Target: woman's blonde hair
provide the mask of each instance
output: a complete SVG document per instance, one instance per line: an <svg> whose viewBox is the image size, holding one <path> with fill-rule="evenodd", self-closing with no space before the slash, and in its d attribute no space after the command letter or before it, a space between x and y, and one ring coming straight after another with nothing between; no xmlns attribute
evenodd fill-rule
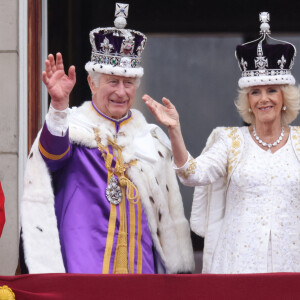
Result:
<svg viewBox="0 0 300 300"><path fill-rule="evenodd" d="M292 85L279 85L283 95L283 103L286 107L286 111L281 111L281 120L283 125L289 124L296 119L300 109L300 87ZM250 106L248 98L248 94L251 88L252 87L244 88L238 91L238 96L235 102L235 106L236 106L239 114L245 123L251 124L255 123L255 117L253 113L249 111Z"/></svg>

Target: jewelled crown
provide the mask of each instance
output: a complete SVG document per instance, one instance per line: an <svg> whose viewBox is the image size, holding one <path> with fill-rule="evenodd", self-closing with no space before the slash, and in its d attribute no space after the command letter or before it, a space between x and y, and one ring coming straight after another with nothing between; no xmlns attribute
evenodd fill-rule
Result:
<svg viewBox="0 0 300 300"><path fill-rule="evenodd" d="M242 72L242 77L240 78L238 83L240 88L242 88L259 85L276 84L284 84L295 85L295 79L291 73L292 68L294 63L294 59L296 55L296 49L293 44L275 39L270 36L270 28L269 24L270 18L269 13L263 11L259 16L261 24L260 27L261 31L260 32L261 36L256 40L237 46L235 54ZM267 42L272 39L275 43L271 44Z"/></svg>
<svg viewBox="0 0 300 300"><path fill-rule="evenodd" d="M147 38L143 33L133 30L125 29L129 6L128 4L116 3L115 18L116 16L114 23L115 27L99 28L101 27L95 29L90 32L90 40L92 48L91 61L85 64L85 69L88 71L93 71L108 74L130 77L137 77L139 78L143 76L143 69L141 66L141 55L144 49Z"/></svg>

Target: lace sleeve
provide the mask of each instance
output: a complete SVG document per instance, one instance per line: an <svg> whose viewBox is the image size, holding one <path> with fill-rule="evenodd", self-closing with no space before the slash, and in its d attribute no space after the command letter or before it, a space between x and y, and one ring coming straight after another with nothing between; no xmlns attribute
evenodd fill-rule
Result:
<svg viewBox="0 0 300 300"><path fill-rule="evenodd" d="M188 160L182 167L178 168L175 167L176 172L180 180L184 185L191 186L197 186L206 185L210 184L214 182L219 178L225 176L227 171L228 149L224 135L222 131L216 134L217 135L211 147L207 147L201 155L196 158L194 158L189 154Z"/></svg>

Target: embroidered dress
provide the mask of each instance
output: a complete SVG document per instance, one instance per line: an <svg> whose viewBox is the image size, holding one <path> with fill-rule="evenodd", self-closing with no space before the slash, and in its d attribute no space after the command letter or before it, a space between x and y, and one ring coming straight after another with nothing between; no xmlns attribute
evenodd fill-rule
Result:
<svg viewBox="0 0 300 300"><path fill-rule="evenodd" d="M272 154L260 148L253 140L247 126L241 129L244 144L243 151L239 162L234 169L230 178L226 195L226 206L220 232L214 232L217 240L215 249L212 254L212 263L208 273L247 273L280 272L300 272L300 164L292 145L291 136L283 147ZM223 129L213 145L202 157L192 160L194 164L193 171L187 171L191 163L178 170L179 177L186 183L203 185L212 183L224 175L228 164L228 151L232 151L232 144L228 143L228 132Z"/></svg>

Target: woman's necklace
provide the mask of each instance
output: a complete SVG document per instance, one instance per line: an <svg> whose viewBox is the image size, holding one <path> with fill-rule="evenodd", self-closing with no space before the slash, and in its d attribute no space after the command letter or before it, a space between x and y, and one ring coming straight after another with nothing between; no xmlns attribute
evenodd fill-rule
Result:
<svg viewBox="0 0 300 300"><path fill-rule="evenodd" d="M265 147L269 147L268 152L271 152L271 147L274 147L278 145L282 140L284 136L284 126L282 126L281 131L281 133L278 139L273 143L267 143L261 140L259 136L257 135L255 125L253 125L253 135L258 142L260 144Z"/></svg>

